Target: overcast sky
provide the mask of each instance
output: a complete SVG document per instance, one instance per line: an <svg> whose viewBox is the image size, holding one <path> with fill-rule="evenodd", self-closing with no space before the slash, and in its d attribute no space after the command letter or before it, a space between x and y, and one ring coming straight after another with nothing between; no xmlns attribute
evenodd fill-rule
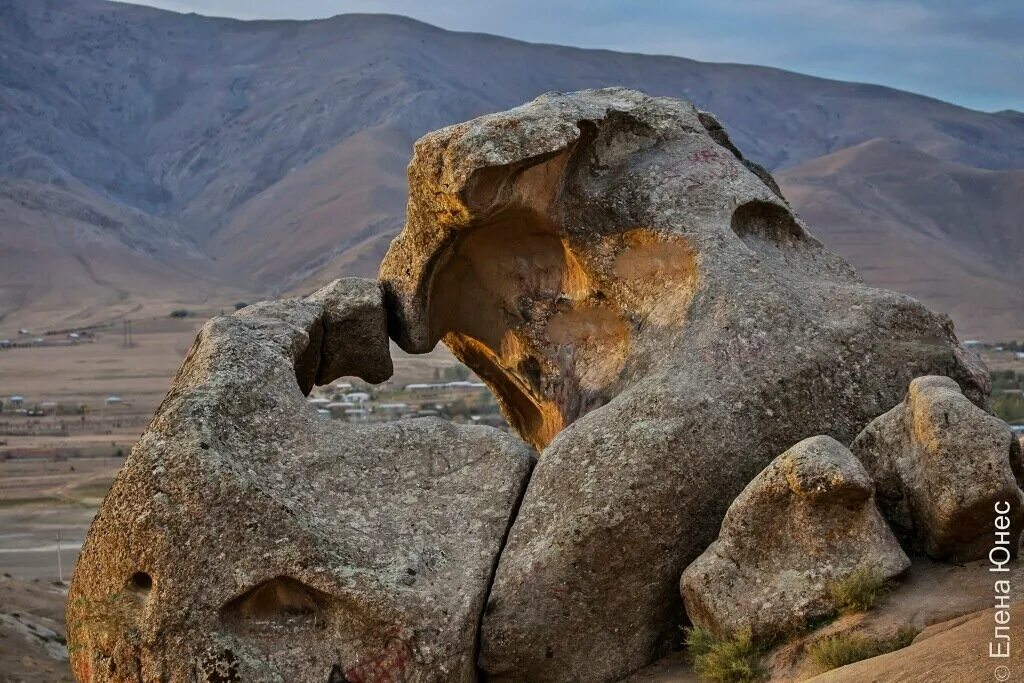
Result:
<svg viewBox="0 0 1024 683"><path fill-rule="evenodd" d="M243 18L320 18L348 12L381 12L407 15L449 29L492 33L530 41L689 57L702 60L763 64L831 78L878 83L933 96L981 110L1024 109L1024 0L716 0L697 2L682 0L514 0L499 3L488 0L148 0L140 3L178 11Z"/></svg>

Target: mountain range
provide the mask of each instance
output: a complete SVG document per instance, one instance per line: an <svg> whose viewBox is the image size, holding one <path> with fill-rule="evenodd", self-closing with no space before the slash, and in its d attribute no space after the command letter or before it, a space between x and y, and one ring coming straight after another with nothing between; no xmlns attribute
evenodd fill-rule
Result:
<svg viewBox="0 0 1024 683"><path fill-rule="evenodd" d="M828 80L764 67L533 44L490 35L451 32L403 17L353 14L315 21L242 21L182 14L100 0L0 0L0 325L67 326L193 302L300 292L340 275L374 275L383 252L404 223L405 170L415 139L430 130L522 103L544 92L619 85L687 99L719 116L743 154L768 167L817 236L852 262L868 282L906 292L953 316L962 336L997 338L1024 337L1024 115L1011 111L985 113L881 86Z"/></svg>

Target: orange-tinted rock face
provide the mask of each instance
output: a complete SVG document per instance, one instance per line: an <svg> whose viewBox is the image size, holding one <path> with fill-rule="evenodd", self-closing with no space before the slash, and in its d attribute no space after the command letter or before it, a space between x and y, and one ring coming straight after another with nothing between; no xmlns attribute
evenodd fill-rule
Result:
<svg viewBox="0 0 1024 683"><path fill-rule="evenodd" d="M928 371L955 377L974 401L984 401L985 378L960 350L948 322L905 297L863 286L847 264L823 247L793 213L768 173L743 159L714 118L684 102L612 89L543 96L524 106L435 132L418 141L409 171L409 220L382 263L380 278L388 294L389 332L407 351L425 352L442 340L493 388L511 425L542 453L501 557L483 623L480 664L491 680L613 680L645 664L676 632L683 611L677 588L680 573L714 539L729 503L772 459L805 437L822 433L847 444L867 422L899 401L911 379Z"/></svg>

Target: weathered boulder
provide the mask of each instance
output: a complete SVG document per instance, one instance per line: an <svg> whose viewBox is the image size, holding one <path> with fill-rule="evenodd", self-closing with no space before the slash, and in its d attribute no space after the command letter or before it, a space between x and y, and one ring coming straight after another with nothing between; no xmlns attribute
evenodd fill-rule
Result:
<svg viewBox="0 0 1024 683"><path fill-rule="evenodd" d="M677 582L684 568L713 541L730 502L774 457L804 437L825 433L847 444L872 419L901 400L911 379L924 374L950 375L978 402L985 401L987 375L959 346L948 318L930 312L909 297L864 286L850 267L820 244L770 185L740 159L718 125L687 102L612 89L543 96L521 107L437 131L418 141L409 171L410 196L406 228L392 244L379 273L388 296L389 331L406 351L427 352L441 339L494 390L511 425L543 452L500 560L484 619L480 663L491 680L608 681L641 667L677 634L683 613Z"/></svg>
<svg viewBox="0 0 1024 683"><path fill-rule="evenodd" d="M877 572L881 578L891 579L905 572L911 564L874 502L874 487L868 474L848 449L830 437L817 436L801 441L781 455L753 479L728 508L717 540L683 572L680 585L688 617L694 625L706 627L723 636L748 630L758 642L769 642L781 635L797 631L838 609L830 587L862 568Z"/></svg>
<svg viewBox="0 0 1024 683"><path fill-rule="evenodd" d="M1008 548L1016 555L1024 514L1024 494L1020 489L1022 468L1020 446L1007 424L974 405L961 392L960 386L949 377L921 377L912 381L904 401L870 423L855 439L851 448L875 480L880 507L900 536L924 548L931 557L961 561L986 557L995 540L996 505L1006 503Z"/></svg>
<svg viewBox="0 0 1024 683"><path fill-rule="evenodd" d="M79 681L474 681L478 626L500 548L532 466L530 451L515 439L492 428L458 425L433 419L358 425L321 420L307 403L299 386L343 372L380 378L387 351L382 296L375 283L337 282L310 298L258 304L209 322L200 332L157 415L118 476L90 530L70 589L67 616L72 667Z"/></svg>

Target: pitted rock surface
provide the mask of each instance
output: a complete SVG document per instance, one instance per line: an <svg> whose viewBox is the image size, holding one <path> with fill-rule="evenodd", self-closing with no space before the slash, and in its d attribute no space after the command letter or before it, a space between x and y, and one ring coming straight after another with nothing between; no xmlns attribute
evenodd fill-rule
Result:
<svg viewBox="0 0 1024 683"><path fill-rule="evenodd" d="M768 173L744 159L715 119L686 102L613 89L543 96L524 106L435 132L418 141L409 171L408 221L381 266L381 283L341 281L306 299L262 303L204 327L149 429L126 463L91 529L76 571L68 611L73 668L80 680L409 681L474 680L478 666L491 681L614 681L643 666L677 639L683 616L678 577L714 540L731 502L777 455L812 434L849 442L874 418L901 401L913 377L951 376L971 401L983 406L989 385L983 366L957 343L950 321L905 296L865 286L847 264L823 247L791 210ZM511 425L542 453L527 487L533 456L521 443L494 430L423 420L352 426L320 420L303 398L314 385L348 373L379 382L392 372L384 329L407 351L426 352L442 339L493 388Z"/></svg>
<svg viewBox="0 0 1024 683"><path fill-rule="evenodd" d="M494 429L423 419L384 424L345 424L320 419L305 399L302 386L346 371L381 378L388 353L380 291L375 283L339 281L310 298L254 304L231 316L212 319L200 332L157 415L118 476L91 529L77 565L67 607L71 662L78 681L474 681L478 626L497 557L531 468L532 455L520 441Z"/></svg>
<svg viewBox="0 0 1024 683"><path fill-rule="evenodd" d="M480 663L490 680L611 681L638 669L678 637L683 610L677 583L682 572L714 539L730 502L774 457L807 436L824 434L848 444L868 422L900 401L913 378L927 373L954 377L971 399L984 404L988 386L984 370L958 345L950 321L905 296L865 286L847 264L820 244L769 182L743 162L718 126L687 102L612 89L543 96L525 105L437 131L418 140L409 170L410 198L406 228L392 244L379 273L387 293L390 333L407 351L425 352L442 340L494 390L510 423L542 453L498 567L484 618Z"/></svg>

